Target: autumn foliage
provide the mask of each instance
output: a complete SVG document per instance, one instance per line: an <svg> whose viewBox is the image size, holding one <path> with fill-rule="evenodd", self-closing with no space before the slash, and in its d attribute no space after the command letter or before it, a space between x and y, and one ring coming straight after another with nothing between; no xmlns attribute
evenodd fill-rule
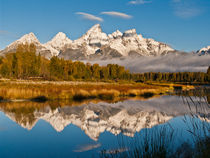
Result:
<svg viewBox="0 0 210 158"><path fill-rule="evenodd" d="M122 66L115 64L109 64L106 66L100 66L99 64L95 64L85 63L78 61L65 60L54 56L49 60L46 59L39 54L36 53L36 46L33 44L27 44L23 45L19 45L15 53L8 54L4 57L0 58L0 76L4 78L25 79L36 78L40 78L46 80L61 80L72 81L76 80L91 81L116 81L120 80L131 81L143 82L147 81L166 82L187 82L210 83L210 67L207 73L201 72L188 72L166 73L155 72L141 73L131 73Z"/></svg>

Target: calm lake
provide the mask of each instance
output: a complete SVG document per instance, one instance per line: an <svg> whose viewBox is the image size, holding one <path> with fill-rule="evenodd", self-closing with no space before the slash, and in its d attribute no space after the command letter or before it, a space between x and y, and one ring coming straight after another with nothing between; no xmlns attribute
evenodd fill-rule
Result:
<svg viewBox="0 0 210 158"><path fill-rule="evenodd" d="M83 158L94 157L98 157L101 151L105 149L109 152L116 150L123 152L129 150L129 146L120 147L119 142L123 139L130 143L137 139L142 139L141 135L147 131L150 135L151 130L158 130L164 126L169 130L175 131L175 139L173 143L174 148L185 142L193 143L192 135L189 131L192 115L197 113L196 121L201 124L205 115L205 122L209 125L210 113L210 92L209 88L201 88L188 92L178 92L174 94L162 96L155 96L151 98L138 98L126 99L116 102L105 102L92 100L77 102L59 102L59 101L40 103L30 102L0 103L0 157L15 158L24 158L69 157L79 157Z"/></svg>

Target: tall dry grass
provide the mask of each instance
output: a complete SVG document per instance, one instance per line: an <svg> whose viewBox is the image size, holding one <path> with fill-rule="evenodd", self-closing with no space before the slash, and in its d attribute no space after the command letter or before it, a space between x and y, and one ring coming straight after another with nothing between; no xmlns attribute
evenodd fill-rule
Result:
<svg viewBox="0 0 210 158"><path fill-rule="evenodd" d="M134 96L143 96L147 93L154 94L154 95L168 92L170 89L167 87L163 87L151 85L141 84L124 84L102 83L72 83L60 82L62 83L56 82L14 82L7 81L3 82L0 82L0 97L5 100L25 99L29 99L36 98L41 96L51 100L52 99L73 99L77 100L86 99L98 98L100 99L109 100L113 99L117 97Z"/></svg>
<svg viewBox="0 0 210 158"><path fill-rule="evenodd" d="M188 132L191 134L193 142L194 142L194 147L192 153L192 157L197 158L205 158L210 157L210 105L207 98L209 95L209 89L207 88L199 88L196 90L192 91L193 95L188 95L184 94L183 98L183 102L188 106L191 111L191 116L189 119L185 118L183 120L188 128ZM197 120L201 120L201 122L199 121Z"/></svg>
<svg viewBox="0 0 210 158"><path fill-rule="evenodd" d="M191 112L191 115L188 114L183 120L187 128L187 132L191 133L191 139L194 142L186 142L179 144L178 148L175 148L174 145L175 134L173 129L169 131L166 126L160 127L159 131L155 129L150 133L148 133L147 128L144 136L141 131L139 134L141 136L136 136L132 141L128 141L124 139L120 140L118 149L110 150L102 150L100 154L100 158L209 158L210 156L210 106L207 98L206 98L209 94L209 90L204 89L206 97L198 90L194 91L193 96L184 94L180 94L183 98L183 103L186 104ZM131 90L130 93L132 95L137 95L139 91Z"/></svg>
<svg viewBox="0 0 210 158"><path fill-rule="evenodd" d="M118 141L119 147L119 149L113 150L102 150L100 154L100 158L164 158L173 157L173 151L172 149L174 137L174 130L168 130L168 128L164 126L160 128L151 129L153 130L146 129L142 132L135 136L134 140L128 140L124 138L121 135Z"/></svg>

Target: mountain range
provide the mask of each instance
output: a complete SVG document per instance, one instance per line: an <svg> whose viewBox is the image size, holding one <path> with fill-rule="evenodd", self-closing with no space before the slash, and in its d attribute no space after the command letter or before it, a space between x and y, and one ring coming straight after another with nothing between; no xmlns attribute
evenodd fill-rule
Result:
<svg viewBox="0 0 210 158"><path fill-rule="evenodd" d="M5 54L15 52L18 45L21 44L32 43L36 45L37 50L37 54L40 54L46 58L49 59L54 56L57 56L61 58L75 60L79 60L100 61L108 59L141 59L139 57L160 57L168 55L171 56L183 56L190 55L186 58L190 58L195 55L197 56L210 55L210 46L201 49L194 53L189 53L178 51L172 48L168 45L164 43L153 40L155 39L150 39L144 38L141 34L137 34L135 29L128 30L122 33L118 30L108 35L102 31L101 27L98 23L91 28L82 36L78 39L74 40L69 39L64 33L60 32L55 35L51 40L43 44L37 38L34 33L30 33L23 36L9 45L4 49L0 51L0 56L4 56ZM205 70L208 64L203 64L205 65ZM199 68L202 65L198 65Z"/></svg>
<svg viewBox="0 0 210 158"><path fill-rule="evenodd" d="M4 50L0 51L1 56L10 52L14 52L19 44L32 43L36 45L37 49L37 53L39 53L47 58L51 58L52 56L56 56L61 57L65 59L97 59L105 59L122 57L131 56L152 56L163 55L165 54L176 51L168 45L161 42L158 42L153 39L149 39L143 38L142 34L137 34L135 29L128 30L122 33L118 30L108 35L102 31L100 24L96 24L86 32L83 36L78 39L71 41L64 33L60 32L48 42L43 44L38 40L34 33L30 33L23 36L19 39L7 46Z"/></svg>

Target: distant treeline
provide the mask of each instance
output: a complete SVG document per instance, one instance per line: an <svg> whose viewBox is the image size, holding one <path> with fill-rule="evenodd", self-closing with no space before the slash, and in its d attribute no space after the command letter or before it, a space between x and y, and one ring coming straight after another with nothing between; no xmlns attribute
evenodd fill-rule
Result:
<svg viewBox="0 0 210 158"><path fill-rule="evenodd" d="M19 45L15 53L10 53L5 56L0 58L0 76L6 78L24 79L35 78L40 78L48 80L95 80L99 81L104 80L129 80L143 82L147 81L180 82L198 82L202 83L206 82L210 82L210 67L206 73L200 72L188 72L166 73L156 73L152 72L144 73L131 73L122 66L115 64L109 64L106 66L99 66L99 64L95 64L91 65L90 63L85 64L85 63L78 61L74 61L61 59L57 57L53 57L49 60L36 54L36 48L34 44L26 44L24 45Z"/></svg>

